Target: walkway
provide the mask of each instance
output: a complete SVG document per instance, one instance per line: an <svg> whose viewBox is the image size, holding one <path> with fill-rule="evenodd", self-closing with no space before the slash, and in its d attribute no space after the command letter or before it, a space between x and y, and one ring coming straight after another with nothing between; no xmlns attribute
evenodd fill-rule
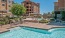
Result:
<svg viewBox="0 0 65 38"><path fill-rule="evenodd" d="M65 27L65 26L62 26L50 25L39 23L37 23L27 22L20 25L24 26L33 27L37 28L48 29L55 27Z"/></svg>
<svg viewBox="0 0 65 38"><path fill-rule="evenodd" d="M19 26L25 26L32 27L45 29L49 29L55 27L65 27L65 26L59 26L49 25L40 23L36 23L28 22L24 22L26 23L16 25L12 25L8 24L9 25L3 25L2 28L0 26L0 33L7 31L9 31L11 27L12 28Z"/></svg>

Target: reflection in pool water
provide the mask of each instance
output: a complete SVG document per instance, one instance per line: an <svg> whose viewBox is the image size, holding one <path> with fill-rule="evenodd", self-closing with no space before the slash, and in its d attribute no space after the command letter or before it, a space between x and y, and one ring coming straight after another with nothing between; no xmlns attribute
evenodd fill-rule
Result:
<svg viewBox="0 0 65 38"><path fill-rule="evenodd" d="M49 31L45 30L38 29L26 27L16 27L18 28L14 28L12 29L8 32L0 34L0 38L65 38L65 28L60 28L50 29Z"/></svg>

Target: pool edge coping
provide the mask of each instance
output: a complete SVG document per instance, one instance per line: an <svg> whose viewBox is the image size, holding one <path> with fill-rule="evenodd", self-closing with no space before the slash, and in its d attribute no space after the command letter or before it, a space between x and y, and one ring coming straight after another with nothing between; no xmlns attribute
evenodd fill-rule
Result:
<svg viewBox="0 0 65 38"><path fill-rule="evenodd" d="M43 30L47 30L47 31L51 29L58 28L65 28L65 27L55 27L47 29L39 28L35 27L37 28L33 27L25 26L16 26L19 27L24 27L31 28ZM11 27L10 29L9 27L7 31L0 32L0 34L10 31ZM12 26L12 28L13 28L13 27ZM14 28L15 28L15 27L14 26Z"/></svg>

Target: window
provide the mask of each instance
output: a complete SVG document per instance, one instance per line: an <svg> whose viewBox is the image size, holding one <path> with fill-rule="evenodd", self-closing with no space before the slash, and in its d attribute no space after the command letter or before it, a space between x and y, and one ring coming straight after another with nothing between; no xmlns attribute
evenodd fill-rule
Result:
<svg viewBox="0 0 65 38"><path fill-rule="evenodd" d="M5 4L2 4L2 6L5 6Z"/></svg>
<svg viewBox="0 0 65 38"><path fill-rule="evenodd" d="M29 8L29 6L26 6L26 8Z"/></svg>
<svg viewBox="0 0 65 38"><path fill-rule="evenodd" d="M6 0L1 0L4 1Z"/></svg>
<svg viewBox="0 0 65 38"><path fill-rule="evenodd" d="M6 2L6 0L2 0L2 2Z"/></svg>
<svg viewBox="0 0 65 38"><path fill-rule="evenodd" d="M9 7L11 7L10 4Z"/></svg>
<svg viewBox="0 0 65 38"><path fill-rule="evenodd" d="M31 9L31 6L30 7Z"/></svg>
<svg viewBox="0 0 65 38"><path fill-rule="evenodd" d="M26 10L29 11L29 9Z"/></svg>
<svg viewBox="0 0 65 38"><path fill-rule="evenodd" d="M32 10L33 12L33 9Z"/></svg>
<svg viewBox="0 0 65 38"><path fill-rule="evenodd" d="M31 12L31 9L30 10Z"/></svg>
<svg viewBox="0 0 65 38"><path fill-rule="evenodd" d="M32 13L33 13L33 12L32 11Z"/></svg>
<svg viewBox="0 0 65 38"><path fill-rule="evenodd" d="M25 4L30 4L28 2Z"/></svg>
<svg viewBox="0 0 65 38"><path fill-rule="evenodd" d="M30 13L32 13L31 11Z"/></svg>
<svg viewBox="0 0 65 38"><path fill-rule="evenodd" d="M32 5L31 8L34 8Z"/></svg>
<svg viewBox="0 0 65 38"><path fill-rule="evenodd" d="M26 12L26 14L29 14L29 12Z"/></svg>
<svg viewBox="0 0 65 38"><path fill-rule="evenodd" d="M8 2L11 3L11 1Z"/></svg>

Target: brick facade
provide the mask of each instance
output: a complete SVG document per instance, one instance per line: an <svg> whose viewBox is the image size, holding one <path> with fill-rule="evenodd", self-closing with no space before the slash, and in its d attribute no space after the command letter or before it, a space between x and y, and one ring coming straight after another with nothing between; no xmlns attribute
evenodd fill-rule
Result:
<svg viewBox="0 0 65 38"><path fill-rule="evenodd" d="M64 1L65 3L65 0L58 0L58 3L59 9L63 9L64 8L64 4L65 4Z"/></svg>
<svg viewBox="0 0 65 38"><path fill-rule="evenodd" d="M0 0L0 15L4 15L5 16L8 12L9 14L10 7L12 6L13 0Z"/></svg>
<svg viewBox="0 0 65 38"><path fill-rule="evenodd" d="M58 2L54 2L54 11L58 11L59 5L58 7Z"/></svg>
<svg viewBox="0 0 65 38"><path fill-rule="evenodd" d="M40 13L40 9L39 11L40 7L39 3L35 3L30 1L31 0L26 0L22 2L23 5L26 9L26 14L24 15L28 16L29 16L29 15L34 13L35 14L39 14Z"/></svg>
<svg viewBox="0 0 65 38"><path fill-rule="evenodd" d="M54 10L57 11L57 10L60 11L65 9L65 0L58 0L58 2L55 2L54 5Z"/></svg>
<svg viewBox="0 0 65 38"><path fill-rule="evenodd" d="M54 3L54 8L55 16L58 20L60 18L61 19L62 18L62 14L61 14L64 10L65 12L65 0L57 0L59 1Z"/></svg>

